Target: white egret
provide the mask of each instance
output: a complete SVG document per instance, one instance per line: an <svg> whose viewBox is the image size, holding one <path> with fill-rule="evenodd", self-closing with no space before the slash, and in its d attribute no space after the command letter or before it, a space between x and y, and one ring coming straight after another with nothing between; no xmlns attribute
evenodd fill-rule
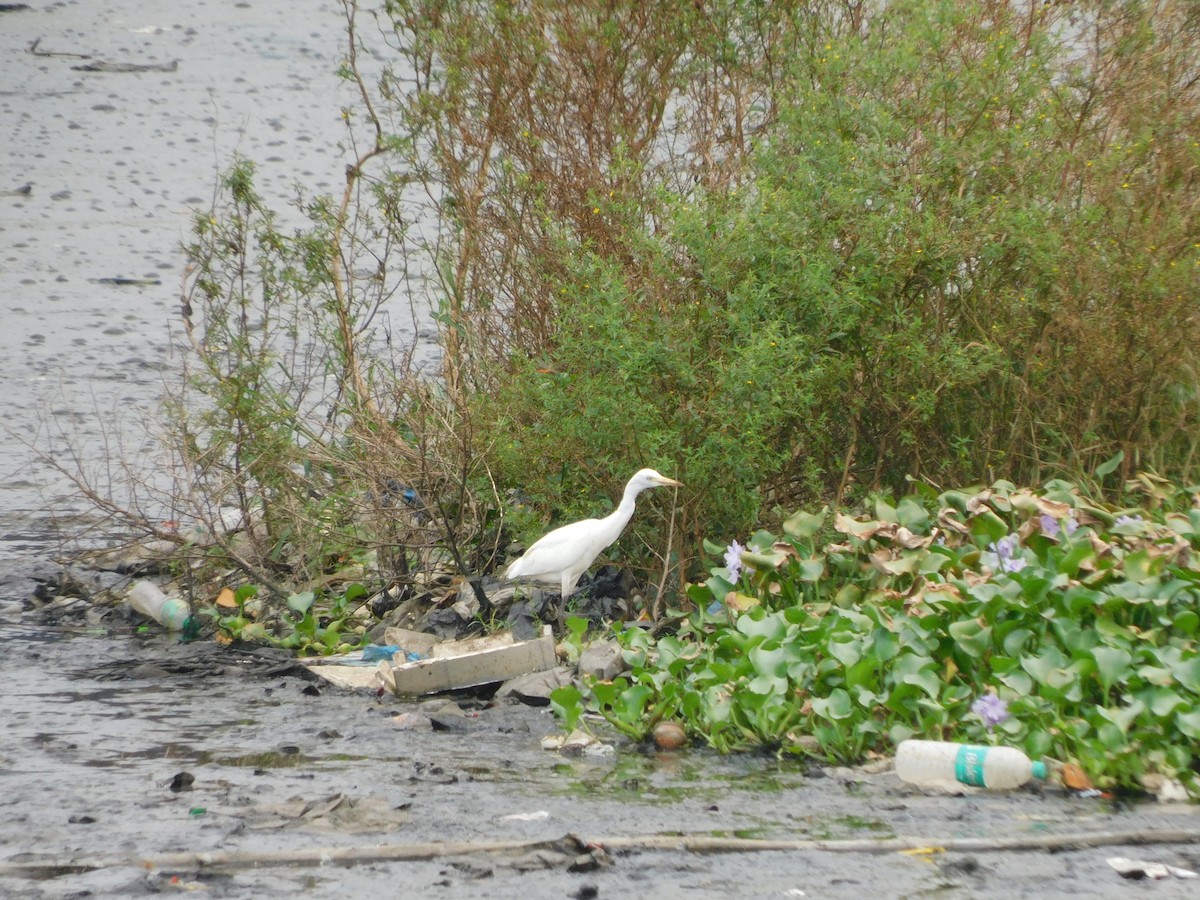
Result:
<svg viewBox="0 0 1200 900"><path fill-rule="evenodd" d="M599 554L619 537L633 515L637 496L645 489L661 486L682 486L680 482L662 475L653 469L645 468L634 474L625 487L621 502L612 513L601 519L592 518L572 523L549 532L529 547L523 555L508 566L504 577L510 581L529 581L560 586L563 602L575 590L578 580Z"/></svg>

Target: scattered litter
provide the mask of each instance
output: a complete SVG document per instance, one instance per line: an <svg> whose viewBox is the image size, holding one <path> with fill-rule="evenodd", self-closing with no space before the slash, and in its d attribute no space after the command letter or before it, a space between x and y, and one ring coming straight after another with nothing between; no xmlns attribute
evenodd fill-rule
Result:
<svg viewBox="0 0 1200 900"><path fill-rule="evenodd" d="M311 665L347 666L368 667L374 666L381 661L392 661L401 648L395 645L371 645L361 649L341 654L312 658Z"/></svg>
<svg viewBox="0 0 1200 900"><path fill-rule="evenodd" d="M1182 783L1175 779L1165 779L1162 787L1157 793L1157 798L1159 802L1166 803L1188 803L1191 799L1187 790Z"/></svg>
<svg viewBox="0 0 1200 900"><path fill-rule="evenodd" d="M325 657L306 661L309 671L340 686L361 689L377 689L381 684L388 692L409 696L443 692L505 681L516 676L553 669L557 664L551 627L546 626L540 639L517 642L510 631L459 641L438 641L434 636L388 628L385 638L388 644L334 657ZM402 653L405 662L392 664Z"/></svg>
<svg viewBox="0 0 1200 900"><path fill-rule="evenodd" d="M376 669L356 661L345 665L330 661L329 657L298 660L307 666L308 671L342 688L378 690L382 680L379 670L383 668L391 669L389 662L379 662Z"/></svg>
<svg viewBox="0 0 1200 900"><path fill-rule="evenodd" d="M1188 803L1190 799L1186 788L1176 779L1166 777L1159 773L1149 773L1141 777L1141 781L1144 789L1149 793L1154 794L1160 803Z"/></svg>
<svg viewBox="0 0 1200 900"><path fill-rule="evenodd" d="M172 631L186 630L192 620L190 609L186 601L176 597L169 597L153 582L142 580L133 585L127 596L130 606L147 617L153 619Z"/></svg>
<svg viewBox="0 0 1200 900"><path fill-rule="evenodd" d="M360 651L361 659L364 663L370 663L377 662L381 660L392 660L400 650L399 645L388 645L372 645L364 648Z"/></svg>
<svg viewBox="0 0 1200 900"><path fill-rule="evenodd" d="M1123 857L1113 857L1108 859L1108 864L1123 877L1129 879L1140 879L1144 878L1157 879L1172 877L1183 879L1191 879L1199 877L1195 871L1172 866L1165 864L1134 860Z"/></svg>
<svg viewBox="0 0 1200 900"><path fill-rule="evenodd" d="M1066 787L1074 790L1083 791L1093 790L1093 785L1090 779L1081 767L1073 763L1067 763L1062 766L1061 773L1062 784Z"/></svg>
<svg viewBox="0 0 1200 900"><path fill-rule="evenodd" d="M527 813L517 813L508 815L501 817L500 821L527 822L533 822L546 820L550 818L550 812L543 810Z"/></svg>
<svg viewBox="0 0 1200 900"><path fill-rule="evenodd" d="M530 641L516 642L511 631L460 641L447 641L433 645L430 658L394 666L391 673L397 694L416 695L453 690L504 681L515 676L554 668L557 664L551 627L545 626L541 637Z"/></svg>

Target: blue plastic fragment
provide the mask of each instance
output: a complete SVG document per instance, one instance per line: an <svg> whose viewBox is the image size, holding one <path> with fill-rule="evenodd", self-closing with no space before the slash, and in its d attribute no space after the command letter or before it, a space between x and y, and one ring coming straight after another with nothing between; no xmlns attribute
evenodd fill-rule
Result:
<svg viewBox="0 0 1200 900"><path fill-rule="evenodd" d="M366 662L372 662L382 660L390 660L400 649L397 645L372 645L362 649L362 660Z"/></svg>

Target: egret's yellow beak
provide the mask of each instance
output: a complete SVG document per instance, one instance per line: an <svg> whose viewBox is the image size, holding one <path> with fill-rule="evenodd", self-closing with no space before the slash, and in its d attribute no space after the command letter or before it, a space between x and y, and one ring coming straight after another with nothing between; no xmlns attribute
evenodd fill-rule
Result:
<svg viewBox="0 0 1200 900"><path fill-rule="evenodd" d="M658 479L658 483L663 486L668 486L683 487L684 485L680 482L676 480L663 476Z"/></svg>

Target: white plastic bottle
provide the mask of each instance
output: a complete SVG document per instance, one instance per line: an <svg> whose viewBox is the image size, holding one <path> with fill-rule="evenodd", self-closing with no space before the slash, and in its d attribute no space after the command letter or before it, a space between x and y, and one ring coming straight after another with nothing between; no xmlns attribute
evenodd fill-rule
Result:
<svg viewBox="0 0 1200 900"><path fill-rule="evenodd" d="M143 580L134 584L128 595L128 601L133 608L158 622L171 631L184 629L190 617L190 610L187 603L183 599L168 597L154 583Z"/></svg>
<svg viewBox="0 0 1200 900"><path fill-rule="evenodd" d="M1012 747L971 745L937 741L917 740L904 740L897 749L895 768L900 778L910 783L921 784L952 781L999 790L1015 789L1034 778L1046 778L1045 763L1032 761L1021 751Z"/></svg>

